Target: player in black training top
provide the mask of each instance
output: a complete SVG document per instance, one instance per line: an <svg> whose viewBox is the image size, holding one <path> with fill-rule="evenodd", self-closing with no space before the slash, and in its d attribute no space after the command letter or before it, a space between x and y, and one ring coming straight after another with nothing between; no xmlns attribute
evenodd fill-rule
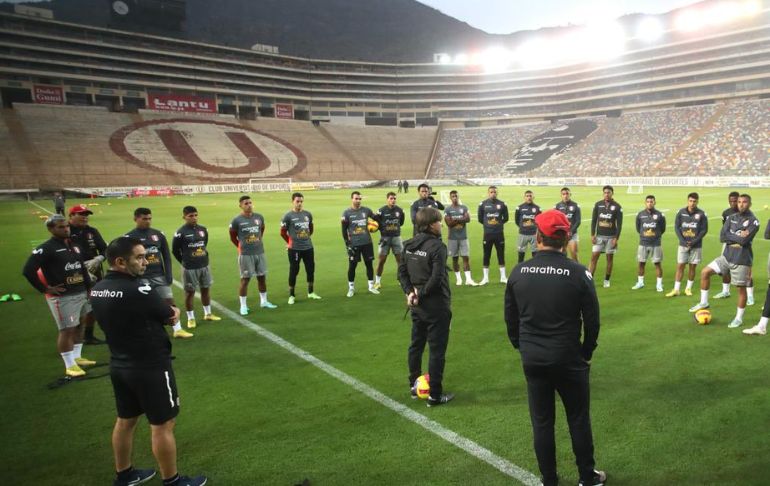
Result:
<svg viewBox="0 0 770 486"><path fill-rule="evenodd" d="M617 247L622 228L623 214L621 205L614 200L614 188L607 184L603 189L603 199L594 204L591 226L592 253L589 270L594 276L600 253L606 253L607 266L603 286L606 288L610 287L610 280L612 272L614 255L617 251Z"/></svg>
<svg viewBox="0 0 770 486"><path fill-rule="evenodd" d="M728 207L722 213L722 224L723 226L729 216L739 212L738 205L738 200L740 195L738 191L733 191L728 194ZM730 272L725 272L722 276L722 290L713 296L714 299L724 299L731 296L730 289L731 279ZM747 305L750 306L754 305L754 291L753 278L750 274L746 288L747 296Z"/></svg>
<svg viewBox="0 0 770 486"><path fill-rule="evenodd" d="M528 245L533 257L537 250L535 238L536 230L534 220L537 215L541 213L540 207L533 202L534 198L534 194L530 189L524 192L524 202L515 209L514 221L519 230L519 234L517 247L518 255L518 263L524 262L525 253Z"/></svg>
<svg viewBox="0 0 770 486"><path fill-rule="evenodd" d="M444 210L444 205L433 197L434 193L431 192L431 187L427 184L423 183L418 186L419 199L415 200L411 206L410 211L410 215L413 226L413 236L417 234L417 230L415 226L415 220L417 212L424 207L434 207L440 210Z"/></svg>
<svg viewBox="0 0 770 486"><path fill-rule="evenodd" d="M403 247L401 235L401 228L405 221L405 217L404 210L396 204L396 194L392 191L387 193L386 198L387 204L377 210L375 217L379 225L380 237L378 263L375 276L375 289L381 289L381 279L385 263L390 252L392 252L398 266L400 264Z"/></svg>
<svg viewBox="0 0 770 486"><path fill-rule="evenodd" d="M91 290L90 296L97 319L106 336L111 355L110 372L117 412L117 418L112 435L116 475L113 485L118 486L131 486L144 483L156 475L153 469L135 469L132 465L133 436L140 416L145 414L151 426L152 449L159 465L164 485L179 486L204 486L208 480L203 476L191 478L179 476L176 463L177 453L173 429L180 405L174 373L171 362L171 343L163 326L178 322L179 310L169 304L157 291L157 287L140 278L147 267L147 253L141 241L130 237L121 237L112 241L108 247L107 256L110 270L104 279Z"/></svg>
<svg viewBox="0 0 770 486"><path fill-rule="evenodd" d="M581 224L582 215L580 205L571 199L571 190L567 187L563 187L560 192L561 196L561 201L556 204L554 208L565 214L571 225L571 237L568 243L567 248L571 259L578 261L578 246L579 240L578 233L578 229Z"/></svg>
<svg viewBox="0 0 770 486"><path fill-rule="evenodd" d="M489 268L491 257L492 248L495 247L500 273L500 282L504 284L507 280L505 265L505 244L504 225L509 221L509 214L507 205L502 201L497 198L497 186L488 186L488 198L481 202L478 207L477 216L477 221L483 225L483 277L478 285L485 285L489 283Z"/></svg>

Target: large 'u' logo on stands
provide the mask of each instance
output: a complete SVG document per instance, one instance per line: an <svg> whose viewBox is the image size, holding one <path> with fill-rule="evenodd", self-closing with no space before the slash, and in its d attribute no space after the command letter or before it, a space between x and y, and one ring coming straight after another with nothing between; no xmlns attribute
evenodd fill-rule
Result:
<svg viewBox="0 0 770 486"><path fill-rule="evenodd" d="M242 182L247 178L288 176L303 170L308 162L304 153L292 144L270 134L241 125L211 120L198 120L186 118L177 118L141 122L121 128L112 134L109 141L111 149L126 161L155 172L199 178Z"/></svg>

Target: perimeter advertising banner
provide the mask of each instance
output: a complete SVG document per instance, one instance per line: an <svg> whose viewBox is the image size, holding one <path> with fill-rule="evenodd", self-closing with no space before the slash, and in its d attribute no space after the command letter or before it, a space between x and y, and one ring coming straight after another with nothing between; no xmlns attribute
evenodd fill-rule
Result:
<svg viewBox="0 0 770 486"><path fill-rule="evenodd" d="M150 94L148 97L148 108L154 110L178 112L199 113L217 113L216 99L212 98L207 98L195 96L172 94Z"/></svg>
<svg viewBox="0 0 770 486"><path fill-rule="evenodd" d="M275 104L275 117L281 119L293 119L293 105L289 104Z"/></svg>
<svg viewBox="0 0 770 486"><path fill-rule="evenodd" d="M42 104L64 104L64 96L62 87L53 86L33 85L33 98L35 103Z"/></svg>

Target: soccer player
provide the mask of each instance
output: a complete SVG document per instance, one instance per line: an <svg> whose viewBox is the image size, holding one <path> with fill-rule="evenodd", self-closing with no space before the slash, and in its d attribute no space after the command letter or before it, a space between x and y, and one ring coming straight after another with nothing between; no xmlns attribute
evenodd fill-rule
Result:
<svg viewBox="0 0 770 486"><path fill-rule="evenodd" d="M751 210L751 197L747 194L740 194L738 201L738 212L728 216L720 234L720 239L725 245L722 255L713 261L702 270L700 286L701 292L700 302L690 308L690 313L709 307L708 294L711 275L730 273L732 285L738 288L738 298L736 316L727 327L734 328L741 326L747 301L746 287L749 281L753 259L752 241L759 229L760 223Z"/></svg>
<svg viewBox="0 0 770 486"><path fill-rule="evenodd" d="M454 394L443 392L443 374L452 314L451 309L451 297L446 269L447 247L441 242L441 212L433 207L421 208L417 215L416 220L418 235L404 243L404 257L399 265L398 276L402 289L406 295L406 303L411 311L412 321L411 343L408 350L409 384L412 398L418 398L413 383L422 373L422 356L427 341L430 352L429 356L430 394L427 401L428 408L445 404L454 399Z"/></svg>
<svg viewBox="0 0 770 486"><path fill-rule="evenodd" d="M229 227L230 241L238 248L238 258L240 274L239 296L240 306L240 314L244 316L248 314L250 310L247 304L247 292L250 279L256 276L260 298L260 307L272 309L277 307L268 300L266 283L267 263L263 243L263 237L265 230L265 223L262 215L253 211L253 203L249 195L244 195L239 198L239 206L242 212L232 220Z"/></svg>
<svg viewBox="0 0 770 486"><path fill-rule="evenodd" d="M89 216L93 214L85 205L80 204L74 206L69 209L70 238L73 244L77 245L80 250L80 254L93 284L97 282L103 277L102 263L105 259L106 243L97 229L89 225ZM90 312L85 316L84 327L84 344L91 345L103 344L106 342L94 336L94 328L95 320Z"/></svg>
<svg viewBox="0 0 770 486"><path fill-rule="evenodd" d="M535 451L544 486L556 486L558 482L555 439L554 435L555 395L557 391L565 408L573 449L580 478L579 486L603 485L606 480L606 473L595 470L594 449L590 413L590 362L596 347L600 329L599 303L591 276L582 265L567 258L563 251L570 237L569 231L571 224L564 214L556 210L550 210L536 216L538 255L514 268L506 285L504 313L509 339L514 348L519 350L526 380Z"/></svg>
<svg viewBox="0 0 770 486"><path fill-rule="evenodd" d="M571 190L567 187L563 187L560 192L561 194L561 201L555 205L555 208L564 214L570 222L571 226L570 230L571 234L567 247L569 255L573 260L578 261L578 246L579 240L578 233L578 229L581 223L581 209L578 203L571 200Z"/></svg>
<svg viewBox="0 0 770 486"><path fill-rule="evenodd" d="M403 187L403 182L402 180L398 180L397 186L398 190L398 193L402 193Z"/></svg>
<svg viewBox="0 0 770 486"><path fill-rule="evenodd" d="M207 228L198 224L198 210L192 206L185 206L182 211L185 224L176 231L172 241L172 252L177 261L182 265L182 280L185 292L185 305L187 317L187 327L191 329L196 327L196 321L194 311L193 301L196 289L200 289L202 303L204 311L204 320L211 321L220 321L221 318L213 314L211 309L210 288L213 283L211 272L209 266L209 254L207 250L208 240Z"/></svg>
<svg viewBox="0 0 770 486"><path fill-rule="evenodd" d="M64 195L60 192L54 192L53 199L56 214L64 215L66 201Z"/></svg>
<svg viewBox="0 0 770 486"><path fill-rule="evenodd" d="M648 195L645 199L645 209L638 213L636 219L636 230L640 237L640 240L637 253L638 269L638 279L632 290L640 289L644 287L644 278L646 262L650 258L654 264L656 275L656 292L663 292L662 263L661 265L663 254L661 244L662 236L666 229L666 223L665 216L655 208L656 201L654 195Z"/></svg>
<svg viewBox="0 0 770 486"><path fill-rule="evenodd" d="M702 241L708 231L708 219L706 213L698 207L699 197L698 192L688 194L687 206L677 212L674 229L679 241L677 257L677 266L674 287L665 297L672 297L680 295L681 281L683 277L685 266L689 264L687 285L684 292L686 296L691 296L697 265L702 261Z"/></svg>
<svg viewBox="0 0 770 486"><path fill-rule="evenodd" d="M175 306L171 286L173 281L172 266L170 251L164 232L151 228L152 220L152 214L149 208L139 207L134 212L135 228L124 236L139 239L146 250L147 268L143 276L165 301L168 305ZM179 321L173 323L173 338L184 339L190 338L194 335L183 329Z"/></svg>
<svg viewBox="0 0 770 486"><path fill-rule="evenodd" d="M590 273L594 276L600 254L605 252L607 264L603 285L604 289L610 287L610 280L612 272L614 255L617 250L618 241L622 230L623 216L622 207L613 199L614 188L607 184L603 189L603 199L595 203L592 214L591 230L592 252L589 268Z"/></svg>
<svg viewBox="0 0 770 486"><path fill-rule="evenodd" d="M300 268L300 261L303 262L306 274L308 290L308 298L314 300L321 300L320 296L314 292L314 274L315 266L313 245L311 239L314 229L312 214L303 209L304 195L296 191L292 196L292 209L284 215L281 221L281 237L286 241L289 264L289 294L288 304L292 306L295 302L295 287Z"/></svg>
<svg viewBox="0 0 770 486"><path fill-rule="evenodd" d="M147 268L149 255L140 240L124 237L112 241L108 247L107 254L110 270L105 278L94 287L90 294L96 316L107 338L111 356L110 372L117 412L117 417L112 436L116 475L113 486L132 486L147 482L157 473L152 469L135 469L132 464L132 454L134 433L140 416L145 414L151 429L152 450L158 463L164 486L204 486L208 480L205 476L193 477L179 476L177 469L177 451L174 433L175 419L179 412L179 397L171 361L171 344L163 326L179 321L179 309L169 305L167 300L139 279Z"/></svg>
<svg viewBox="0 0 770 486"><path fill-rule="evenodd" d="M396 205L396 194L392 192L388 192L386 196L387 204L383 206L377 211L375 219L378 221L381 238L379 244L379 253L378 264L375 277L375 289L381 289L381 278L388 255L392 251L397 264L400 264L403 247L401 236L401 228L405 221L405 215L403 209Z"/></svg>
<svg viewBox="0 0 770 486"><path fill-rule="evenodd" d="M466 226L471 220L468 207L459 203L459 194L455 189L450 192L451 204L446 207L444 219L448 227L448 240L447 242L448 254L452 259L453 267L456 279L456 285L461 286L463 283L459 265L459 257L463 258L463 268L465 276L465 285L472 286L479 285L472 279L469 258L469 246Z"/></svg>
<svg viewBox="0 0 770 486"><path fill-rule="evenodd" d="M348 273L348 288L347 297L352 297L355 293L355 273L358 262L363 258L366 269L369 293L377 294L381 293L374 285L374 273L373 264L374 254L371 236L368 230L368 218L375 219L373 212L367 207L361 206L362 197L360 191L352 191L351 196L351 206L342 213L341 222L342 234L346 247L349 260Z"/></svg>
<svg viewBox="0 0 770 486"><path fill-rule="evenodd" d="M519 230L519 235L517 247L518 255L518 263L523 262L528 245L533 257L537 250L535 238L536 228L534 222L535 216L541 212L540 207L533 202L534 196L532 190L527 190L524 194L524 202L517 207L515 211L514 221Z"/></svg>
<svg viewBox="0 0 770 486"><path fill-rule="evenodd" d="M419 198L412 203L410 210L411 221L413 225L413 236L416 236L417 232L415 224L416 213L423 207L434 207L440 210L444 210L445 208L443 204L434 198L429 185L425 183L421 183L418 187Z"/></svg>
<svg viewBox="0 0 770 486"><path fill-rule="evenodd" d="M504 225L509 219L508 207L505 203L497 198L497 186L488 186L488 198L481 202L478 207L477 216L478 222L482 224L484 229L483 238L483 277L478 285L485 285L489 283L489 266L491 258L492 247L495 247L499 267L501 283L506 283L507 279L505 265L505 246Z"/></svg>
<svg viewBox="0 0 770 486"><path fill-rule="evenodd" d="M737 191L733 191L728 194L728 208L722 212L722 224L724 225L729 216L738 212L739 211L738 206L739 193ZM722 291L713 296L716 299L722 299L730 297L730 289L731 277L729 273L725 273L722 277ZM747 295L747 305L754 305L753 279L750 274L746 289Z"/></svg>
<svg viewBox="0 0 770 486"><path fill-rule="evenodd" d="M70 242L70 225L62 215L54 214L47 218L45 225L51 236L47 241L35 248L23 267L23 274L32 286L44 295L58 328L57 348L65 364L65 375L69 377L81 377L87 373L80 367L97 363L82 356L82 324L86 316L91 310L87 297L87 290L91 285L91 281L83 262L79 247Z"/></svg>
<svg viewBox="0 0 770 486"><path fill-rule="evenodd" d="M757 325L756 325L751 328L743 330L743 333L749 335L765 335L767 331L768 320L770 320L770 286L768 288L760 320ZM766 225L764 236L765 239L770 239L770 218ZM767 267L768 275L770 278L770 253L768 256L768 265Z"/></svg>

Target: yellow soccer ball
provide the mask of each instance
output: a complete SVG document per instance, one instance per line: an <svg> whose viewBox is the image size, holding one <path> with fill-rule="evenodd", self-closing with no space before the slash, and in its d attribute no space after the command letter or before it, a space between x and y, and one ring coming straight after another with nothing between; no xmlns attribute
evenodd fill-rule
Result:
<svg viewBox="0 0 770 486"><path fill-rule="evenodd" d="M694 313L693 317L696 323L702 325L708 325L712 320L712 312L708 309L701 309Z"/></svg>
<svg viewBox="0 0 770 486"><path fill-rule="evenodd" d="M372 233L376 232L379 228L379 224L374 219L370 218L368 218L367 223L367 228L370 233Z"/></svg>
<svg viewBox="0 0 770 486"><path fill-rule="evenodd" d="M428 398L430 391L429 374L423 374L416 379L414 383L414 387L418 398L423 400Z"/></svg>

